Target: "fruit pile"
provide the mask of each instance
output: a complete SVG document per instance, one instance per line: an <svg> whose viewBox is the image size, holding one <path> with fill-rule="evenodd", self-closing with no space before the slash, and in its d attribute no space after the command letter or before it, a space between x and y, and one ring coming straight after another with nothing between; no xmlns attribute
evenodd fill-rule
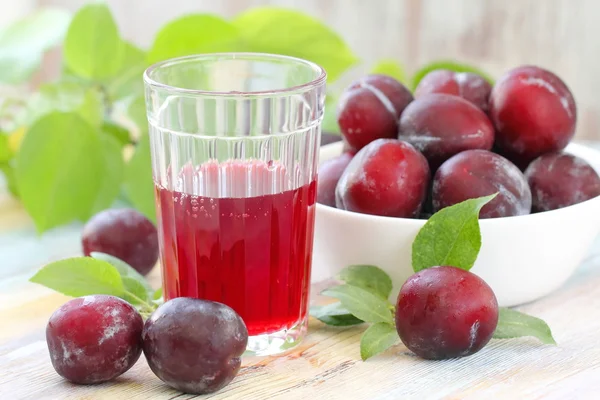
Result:
<svg viewBox="0 0 600 400"><path fill-rule="evenodd" d="M368 214L404 218L426 218L443 208L471 199L498 193L497 197L482 209L481 218L507 217L552 210L579 203L600 195L600 176L586 161L563 151L575 134L576 108L574 97L561 79L551 72L535 66L522 66L506 72L493 86L481 76L474 73L460 73L444 70L432 71L421 80L413 95L407 88L393 78L383 75L369 75L355 82L347 88L340 100L337 117L344 143L343 154L322 164L319 170L318 202L339 209Z"/></svg>

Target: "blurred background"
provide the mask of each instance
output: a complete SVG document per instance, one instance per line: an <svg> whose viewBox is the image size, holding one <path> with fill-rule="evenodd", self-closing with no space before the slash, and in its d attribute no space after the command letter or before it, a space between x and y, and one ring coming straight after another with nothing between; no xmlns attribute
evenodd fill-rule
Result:
<svg viewBox="0 0 600 400"><path fill-rule="evenodd" d="M600 90L600 54L598 50L600 27L600 2L595 0L380 0L178 0L108 0L122 35L140 46L149 47L158 29L168 21L187 13L213 13L226 17L231 17L251 7L263 5L272 5L288 7L302 11L320 19L341 35L366 66L382 58L394 58L409 72L430 61L440 59L453 59L477 66L496 77L509 68L526 63L535 64L551 69L567 82L574 93L579 107L578 139L600 139L600 101L598 97ZM18 1L3 1L0 24L26 14L39 7L50 6L64 7L73 11L86 4L87 0L22 0ZM47 56L43 70L33 78L43 82L57 72L57 63ZM342 84L361 73L360 68L355 68L340 80Z"/></svg>

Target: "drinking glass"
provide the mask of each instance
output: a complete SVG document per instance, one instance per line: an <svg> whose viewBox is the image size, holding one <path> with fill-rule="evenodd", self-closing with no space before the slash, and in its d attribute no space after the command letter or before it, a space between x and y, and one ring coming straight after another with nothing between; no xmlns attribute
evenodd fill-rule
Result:
<svg viewBox="0 0 600 400"><path fill-rule="evenodd" d="M221 302L233 308L244 320L249 332L248 350L259 355L275 354L295 346L306 333L315 208L318 155L324 106L326 75L322 68L308 61L279 55L248 53L223 53L198 55L168 60L152 66L144 74L162 268L163 292L166 300L178 297L191 297Z"/></svg>

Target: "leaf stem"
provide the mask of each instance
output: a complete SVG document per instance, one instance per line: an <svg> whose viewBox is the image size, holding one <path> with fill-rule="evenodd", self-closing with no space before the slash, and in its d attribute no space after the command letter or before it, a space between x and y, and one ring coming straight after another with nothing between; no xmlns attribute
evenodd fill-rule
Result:
<svg viewBox="0 0 600 400"><path fill-rule="evenodd" d="M137 296L131 292L126 290L125 291L124 293L137 301L138 301L143 308L144 309L150 313L154 311L156 307L155 307Z"/></svg>

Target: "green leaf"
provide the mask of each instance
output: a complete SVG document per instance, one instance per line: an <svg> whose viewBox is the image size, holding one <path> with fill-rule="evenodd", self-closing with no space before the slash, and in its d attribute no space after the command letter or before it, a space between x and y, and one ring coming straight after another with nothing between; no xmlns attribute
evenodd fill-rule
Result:
<svg viewBox="0 0 600 400"><path fill-rule="evenodd" d="M432 215L418 233L412 245L412 264L415 272L434 266L452 266L468 270L472 267L476 260L481 246L481 236L478 219L479 213L482 207L493 199L497 194L489 196L467 200L458 204L445 208Z"/></svg>
<svg viewBox="0 0 600 400"><path fill-rule="evenodd" d="M392 288L392 281L388 274L378 267L371 265L351 265L342 270L339 275L339 279L350 285L362 288L385 299L389 298Z"/></svg>
<svg viewBox="0 0 600 400"><path fill-rule="evenodd" d="M65 259L48 264L37 272L29 281L40 284L68 296L75 297L98 294L112 295L122 297L124 293L124 287L121 277L116 269L110 264L106 262L88 257L78 257Z"/></svg>
<svg viewBox="0 0 600 400"><path fill-rule="evenodd" d="M152 63L180 56L204 53L237 51L241 49L240 37L236 27L229 22L217 16L204 14L194 14L182 17L168 23L159 31L148 54L148 62Z"/></svg>
<svg viewBox="0 0 600 400"><path fill-rule="evenodd" d="M12 157L12 152L9 145L8 140L8 136L2 132L0 132L0 163L5 163L9 161Z"/></svg>
<svg viewBox="0 0 600 400"><path fill-rule="evenodd" d="M123 284L125 288L124 299L130 303L134 305L143 305L148 304L149 298L149 294L143 284L133 278L125 276L126 277L122 277Z"/></svg>
<svg viewBox="0 0 600 400"><path fill-rule="evenodd" d="M124 187L126 193L133 206L154 222L156 222L156 215L154 195L154 185L152 175L149 135L145 134L141 139L137 146L136 151L126 167Z"/></svg>
<svg viewBox="0 0 600 400"><path fill-rule="evenodd" d="M66 33L70 18L69 13L62 10L49 8L40 10L12 24L0 32L0 83L18 84L27 81L41 63L44 52L60 43Z"/></svg>
<svg viewBox="0 0 600 400"><path fill-rule="evenodd" d="M452 71L457 72L468 72L475 73L481 76L488 81L492 85L494 84L494 80L491 76L479 69L475 67L468 65L449 60L439 60L426 65L421 68L413 75L412 80L412 90L415 90L422 78L430 72L436 70L443 69Z"/></svg>
<svg viewBox="0 0 600 400"><path fill-rule="evenodd" d="M116 140L120 146L128 145L127 144L131 143L130 133L127 129L115 123L109 121L105 121L102 126L102 132L106 135L110 136Z"/></svg>
<svg viewBox="0 0 600 400"><path fill-rule="evenodd" d="M363 334L361 337L360 348L361 357L363 361L380 353L392 346L398 343L400 339L396 330L395 326L389 323L380 322L370 326Z"/></svg>
<svg viewBox="0 0 600 400"><path fill-rule="evenodd" d="M340 302L336 302L321 306L314 306L310 307L310 315L318 319L325 324L333 326L349 326L363 323L363 321L357 318L342 306Z"/></svg>
<svg viewBox="0 0 600 400"><path fill-rule="evenodd" d="M151 293L153 291L145 277L123 260L108 254L99 252L93 252L89 255L95 259L104 261L109 263L114 266L122 277L127 277L135 280L139 282L145 289L146 293Z"/></svg>
<svg viewBox="0 0 600 400"><path fill-rule="evenodd" d="M103 173L103 152L97 131L81 118L78 114L56 112L47 115L38 120L25 135L16 159L16 177L19 193L24 206L33 219L39 233L75 219L86 220L90 216L100 188L100 178Z"/></svg>
<svg viewBox="0 0 600 400"><path fill-rule="evenodd" d="M95 202L93 208L93 214L110 207L119 195L121 183L123 182L125 165L122 152L122 146L114 137L104 134L100 136L100 141L103 153L102 174L99 179L100 181L100 188Z"/></svg>
<svg viewBox="0 0 600 400"><path fill-rule="evenodd" d="M347 309L354 316L366 322L371 322L375 323L380 322L392 323L393 319L391 311L391 304L377 295L373 294L366 290L358 287L345 284L329 288L322 292L323 295L339 299L343 307Z"/></svg>
<svg viewBox="0 0 600 400"><path fill-rule="evenodd" d="M497 339L503 339L530 336L538 339L545 344L556 344L549 327L543 320L508 308L500 308L498 324L494 333L493 337Z"/></svg>
<svg viewBox="0 0 600 400"><path fill-rule="evenodd" d="M14 197L19 198L19 195L16 180L14 167L10 164L4 164L0 163L0 171L4 174L7 185L9 191Z"/></svg>
<svg viewBox="0 0 600 400"><path fill-rule="evenodd" d="M392 59L383 59L376 63L371 70L371 73L376 74L381 74L385 75L390 76L403 83L407 83L408 81L406 74L402 66L396 61Z"/></svg>
<svg viewBox="0 0 600 400"><path fill-rule="evenodd" d="M160 300L163 296L163 291L162 287L158 289L153 293L152 300Z"/></svg>
<svg viewBox="0 0 600 400"><path fill-rule="evenodd" d="M132 100L127 109L127 115L136 125L139 129L140 132L146 132L148 129L148 122L147 118L145 101L144 97L137 97Z"/></svg>
<svg viewBox="0 0 600 400"><path fill-rule="evenodd" d="M98 91L92 88L86 88L74 82L66 82L51 83L41 86L38 92L34 93L28 102L26 111L21 122L25 125L29 125L33 123L41 117L52 112L58 111L65 112L74 112L78 114L92 126L99 126L102 120L104 111L101 95Z"/></svg>
<svg viewBox="0 0 600 400"><path fill-rule="evenodd" d="M335 81L344 72L359 60L339 35L332 30L326 25L306 14L289 9L274 7L257 7L238 15L232 22L238 29L251 51L288 55L312 61L323 67L327 71L329 81Z"/></svg>
<svg viewBox="0 0 600 400"><path fill-rule="evenodd" d="M74 73L84 78L95 80L102 80L116 75L122 67L125 55L125 45L119 35L117 26L107 5L99 3L92 3L81 8L74 17L69 27L64 46L64 55L67 67Z"/></svg>
<svg viewBox="0 0 600 400"><path fill-rule="evenodd" d="M324 117L322 123L322 131L328 133L339 133L340 129L337 120L337 104L338 98L332 95L327 94L325 101L325 106Z"/></svg>
<svg viewBox="0 0 600 400"><path fill-rule="evenodd" d="M113 100L118 100L126 98L144 95L143 74L148 65L146 59L147 55L145 51L128 42L125 42L124 59L122 69L116 75L107 85L107 90L109 97Z"/></svg>

